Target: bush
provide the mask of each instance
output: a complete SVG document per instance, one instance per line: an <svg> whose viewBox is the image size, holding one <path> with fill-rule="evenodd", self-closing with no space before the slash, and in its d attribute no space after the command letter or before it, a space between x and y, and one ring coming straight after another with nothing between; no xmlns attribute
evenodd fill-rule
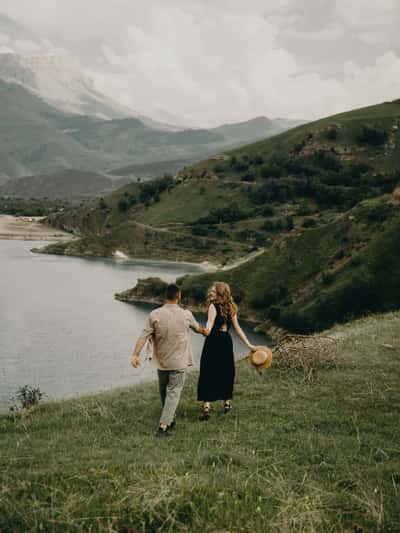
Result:
<svg viewBox="0 0 400 533"><path fill-rule="evenodd" d="M283 310L281 306L277 305L273 305L268 309L266 314L268 318L276 322L278 321L281 315Z"/></svg>
<svg viewBox="0 0 400 533"><path fill-rule="evenodd" d="M326 137L330 140L336 140L338 137L338 129L335 127L330 127L327 132Z"/></svg>
<svg viewBox="0 0 400 533"><path fill-rule="evenodd" d="M129 208L129 204L127 200L123 197L118 201L118 207L119 211L124 212L128 210Z"/></svg>
<svg viewBox="0 0 400 533"><path fill-rule="evenodd" d="M243 161L237 160L235 164L233 165L233 169L238 172L246 172L249 168L249 164L245 161Z"/></svg>
<svg viewBox="0 0 400 533"><path fill-rule="evenodd" d="M372 223L381 223L388 219L392 212L392 207L388 204L381 204L375 206L368 211L367 216L368 221Z"/></svg>
<svg viewBox="0 0 400 533"><path fill-rule="evenodd" d="M322 283L325 285L329 285L334 281L335 277L335 276L333 272L324 272L322 276Z"/></svg>
<svg viewBox="0 0 400 533"><path fill-rule="evenodd" d="M263 164L264 162L264 157L261 155L258 154L254 157L253 161L254 165L259 166Z"/></svg>
<svg viewBox="0 0 400 533"><path fill-rule="evenodd" d="M317 165L321 168L325 170L331 170L336 172L340 170L342 166L340 161L338 157L332 152L322 150L318 150L314 155L314 160Z"/></svg>
<svg viewBox="0 0 400 533"><path fill-rule="evenodd" d="M310 217L311 218L308 218L304 219L303 223L303 227L306 228L308 228L316 226L317 223L315 219Z"/></svg>
<svg viewBox="0 0 400 533"><path fill-rule="evenodd" d="M286 227L288 231L291 231L294 227L294 221L292 216L287 216L286 219Z"/></svg>
<svg viewBox="0 0 400 533"><path fill-rule="evenodd" d="M274 215L274 208L271 206L267 205L263 207L260 213L261 215L266 217L270 217Z"/></svg>
<svg viewBox="0 0 400 533"><path fill-rule="evenodd" d="M254 182L256 178L254 174L252 173L247 173L241 177L241 180L245 182Z"/></svg>
<svg viewBox="0 0 400 533"><path fill-rule="evenodd" d="M196 225L191 228L191 232L193 235L200 236L208 236L209 232L209 228L207 226L201 225Z"/></svg>
<svg viewBox="0 0 400 533"><path fill-rule="evenodd" d="M233 203L231 206L222 208L212 209L208 215L204 217L199 218L196 222L196 224L214 224L231 222L235 222L243 219L248 217L248 213L240 209L236 203Z"/></svg>
<svg viewBox="0 0 400 533"><path fill-rule="evenodd" d="M269 232L275 230L275 226L274 222L270 220L266 220L263 224L262 223L261 230Z"/></svg>
<svg viewBox="0 0 400 533"><path fill-rule="evenodd" d="M309 206L302 204L304 205L300 205L297 211L297 215L302 216L307 216L312 214L313 212L313 211Z"/></svg>
<svg viewBox="0 0 400 533"><path fill-rule="evenodd" d="M37 406L45 394L41 392L39 387L35 388L28 385L24 385L19 388L16 394L16 398L19 402L22 409L29 409Z"/></svg>
<svg viewBox="0 0 400 533"><path fill-rule="evenodd" d="M384 144L387 140L388 136L386 130L382 128L376 126L370 125L363 125L360 132L357 137L358 142L372 145L377 146Z"/></svg>

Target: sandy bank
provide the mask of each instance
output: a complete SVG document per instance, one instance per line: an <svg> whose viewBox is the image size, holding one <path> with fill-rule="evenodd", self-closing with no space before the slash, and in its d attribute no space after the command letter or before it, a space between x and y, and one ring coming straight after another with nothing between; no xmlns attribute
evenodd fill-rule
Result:
<svg viewBox="0 0 400 533"><path fill-rule="evenodd" d="M0 215L0 240L11 239L18 240L53 241L70 240L73 238L71 234L39 223L42 217L16 217L9 215Z"/></svg>

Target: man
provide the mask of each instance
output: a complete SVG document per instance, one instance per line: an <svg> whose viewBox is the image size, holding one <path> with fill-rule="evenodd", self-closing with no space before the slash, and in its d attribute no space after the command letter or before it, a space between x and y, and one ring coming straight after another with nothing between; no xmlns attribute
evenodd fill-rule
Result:
<svg viewBox="0 0 400 533"><path fill-rule="evenodd" d="M162 437L169 436L169 431L175 424L175 413L179 402L185 379L185 369L193 364L193 358L189 328L201 334L205 334L205 329L199 325L190 311L182 309L179 305L181 294L179 287L173 283L166 287L166 300L164 305L154 310L150 314L145 328L136 343L132 356L131 364L136 369L140 364L140 353L147 341L151 340L153 344L153 358L158 371L159 388L162 407L162 411L157 436Z"/></svg>

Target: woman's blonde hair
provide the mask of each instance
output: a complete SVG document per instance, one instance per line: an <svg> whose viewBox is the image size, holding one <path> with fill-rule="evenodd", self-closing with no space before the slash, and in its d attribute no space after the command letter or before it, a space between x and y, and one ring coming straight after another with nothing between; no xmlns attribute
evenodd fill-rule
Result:
<svg viewBox="0 0 400 533"><path fill-rule="evenodd" d="M210 303L218 303L220 306L221 314L226 321L231 320L237 313L237 307L233 300L231 292L230 287L227 283L223 282L216 282L209 288L208 301ZM214 287L216 294L215 300L210 298L210 292Z"/></svg>

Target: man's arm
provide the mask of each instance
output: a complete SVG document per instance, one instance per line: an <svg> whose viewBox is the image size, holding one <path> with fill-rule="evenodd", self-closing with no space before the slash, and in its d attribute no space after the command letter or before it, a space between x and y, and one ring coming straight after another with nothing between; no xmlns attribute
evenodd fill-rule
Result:
<svg viewBox="0 0 400 533"><path fill-rule="evenodd" d="M199 324L193 315L190 311L188 311L190 320L189 325L190 328L197 333L205 335L205 328Z"/></svg>
<svg viewBox="0 0 400 533"><path fill-rule="evenodd" d="M140 354L147 341L154 333L154 329L152 321L149 316L146 326L137 341L134 348L132 355L131 363L134 368L140 367Z"/></svg>

